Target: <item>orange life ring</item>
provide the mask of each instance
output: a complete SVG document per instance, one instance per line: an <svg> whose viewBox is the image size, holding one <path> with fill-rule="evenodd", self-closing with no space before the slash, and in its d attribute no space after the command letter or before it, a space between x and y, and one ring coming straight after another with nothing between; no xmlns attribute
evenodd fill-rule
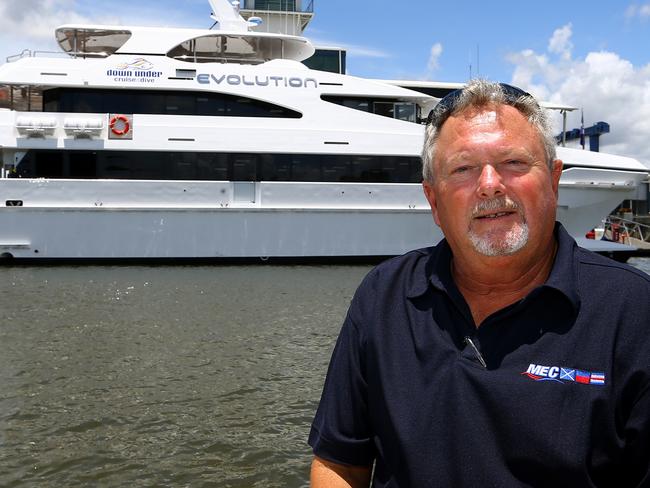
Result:
<svg viewBox="0 0 650 488"><path fill-rule="evenodd" d="M120 136L124 135L128 133L130 129L130 122L128 117L124 115L120 114L112 117L110 121L109 126L114 135ZM120 120L123 125L122 129L116 128L115 126Z"/></svg>

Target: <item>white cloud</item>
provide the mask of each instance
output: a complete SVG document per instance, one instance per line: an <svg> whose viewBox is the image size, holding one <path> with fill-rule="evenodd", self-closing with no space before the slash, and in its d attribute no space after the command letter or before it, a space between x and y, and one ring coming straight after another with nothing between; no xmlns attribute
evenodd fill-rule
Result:
<svg viewBox="0 0 650 488"><path fill-rule="evenodd" d="M135 4L122 6L118 11L109 3L102 4L87 0L0 0L0 61L4 62L6 56L19 53L24 49L60 51L54 39L54 29L60 25L76 23L117 25L124 24L149 25L176 25L187 20L180 12L166 5L154 10L152 6L147 7ZM206 13L206 25L209 20ZM87 15L81 12L92 12Z"/></svg>
<svg viewBox="0 0 650 488"><path fill-rule="evenodd" d="M605 51L590 52L583 58L572 58L566 47L571 45L570 35L558 34L566 26L555 31L549 42L547 53L538 53L528 50L510 54L507 59L515 66L511 82L529 91L543 100L559 104L573 105L584 109L585 125L589 126L599 121L610 123L611 133L601 136L601 151L635 157L650 166L650 145L647 141L650 134L650 65L636 66L616 53ZM568 129L580 126L580 111L575 111L568 116ZM561 129L561 117L557 113L555 120L558 133Z"/></svg>
<svg viewBox="0 0 650 488"><path fill-rule="evenodd" d="M58 25L66 23L91 23L90 19L77 13L75 0L23 0L19 2L7 2L0 5L0 30L4 36L11 36L36 40L38 41L52 38L54 29Z"/></svg>
<svg viewBox="0 0 650 488"><path fill-rule="evenodd" d="M430 52L429 60L427 65L429 74L430 75L439 68L439 59L443 51L443 46L439 42L432 45Z"/></svg>
<svg viewBox="0 0 650 488"><path fill-rule="evenodd" d="M309 37L311 41L316 47L333 47L345 49L348 55L352 56L368 58L388 58L392 56L388 53L381 50L372 48L365 46L351 44L314 37L313 35ZM309 31L312 35L314 31Z"/></svg>
<svg viewBox="0 0 650 488"><path fill-rule="evenodd" d="M549 52L560 54L565 59L569 59L571 56L571 52L573 48L573 44L571 43L572 29L572 24L570 23L555 30L549 42L548 47Z"/></svg>
<svg viewBox="0 0 650 488"><path fill-rule="evenodd" d="M362 57L379 58L389 58L390 54L380 50L356 45L342 45L343 48L346 49L348 54L354 56Z"/></svg>
<svg viewBox="0 0 650 488"><path fill-rule="evenodd" d="M634 4L630 5L626 10L625 15L628 19L632 19L638 17L643 20L650 19L650 3L646 4L638 5Z"/></svg>

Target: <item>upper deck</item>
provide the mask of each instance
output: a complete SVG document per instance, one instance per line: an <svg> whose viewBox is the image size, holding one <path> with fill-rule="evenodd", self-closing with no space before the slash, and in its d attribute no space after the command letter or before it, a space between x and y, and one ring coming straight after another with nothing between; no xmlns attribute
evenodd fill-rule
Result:
<svg viewBox="0 0 650 488"><path fill-rule="evenodd" d="M308 40L302 37L271 33L194 29L168 28L133 26L112 26L67 24L56 29L56 39L63 51L73 57L106 57L116 54L123 54L149 56L167 56L174 59L191 62L234 62L246 64L258 64L274 59L288 59L301 61L314 54L314 48Z"/></svg>

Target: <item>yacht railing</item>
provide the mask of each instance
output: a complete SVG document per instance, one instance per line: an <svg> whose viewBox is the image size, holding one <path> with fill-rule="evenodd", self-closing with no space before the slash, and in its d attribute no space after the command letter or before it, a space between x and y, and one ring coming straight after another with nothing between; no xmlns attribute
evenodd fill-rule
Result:
<svg viewBox="0 0 650 488"><path fill-rule="evenodd" d="M627 219L613 215L611 215L604 220L604 236L609 240L646 248L650 248L650 226L633 220Z"/></svg>
<svg viewBox="0 0 650 488"><path fill-rule="evenodd" d="M20 59L30 57L51 57L96 58L106 58L109 54L105 52L93 52L73 51L69 52L55 51L33 50L26 49L18 54L9 56L5 59L7 63L14 62Z"/></svg>
<svg viewBox="0 0 650 488"><path fill-rule="evenodd" d="M271 59L263 59L252 57L219 56L198 56L180 55L178 56L170 56L170 58L175 60L196 63L225 63L248 64L254 65L257 64L261 64Z"/></svg>

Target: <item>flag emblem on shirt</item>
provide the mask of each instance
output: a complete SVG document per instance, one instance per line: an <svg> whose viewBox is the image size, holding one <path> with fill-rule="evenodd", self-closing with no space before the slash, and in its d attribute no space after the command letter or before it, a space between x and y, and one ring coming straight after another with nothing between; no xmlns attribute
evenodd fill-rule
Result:
<svg viewBox="0 0 650 488"><path fill-rule="evenodd" d="M560 380L573 381L575 381L575 369L561 368L560 373Z"/></svg>
<svg viewBox="0 0 650 488"><path fill-rule="evenodd" d="M591 373L590 384L604 385L605 383L605 374L601 372L595 373L597 372L593 372Z"/></svg>
<svg viewBox="0 0 650 488"><path fill-rule="evenodd" d="M605 372L592 372L565 367L530 364L525 372L520 373L535 381L553 381L561 383L571 382L589 385L605 385Z"/></svg>

